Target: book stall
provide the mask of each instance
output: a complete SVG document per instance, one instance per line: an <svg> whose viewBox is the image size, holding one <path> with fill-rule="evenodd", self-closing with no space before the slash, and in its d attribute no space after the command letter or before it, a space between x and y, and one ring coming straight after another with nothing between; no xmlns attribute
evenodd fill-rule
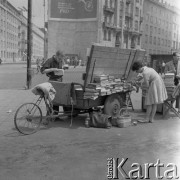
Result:
<svg viewBox="0 0 180 180"><path fill-rule="evenodd" d="M102 107L103 113L112 117L113 118L118 117L122 108L126 107L132 104L130 97L131 92L136 89L135 88L132 83L136 76L135 72L131 71L131 67L134 61L144 61L145 50L126 49L122 49L114 47L107 47L96 45L92 45L88 59L85 73L83 75L83 84L75 83L76 82L71 83L73 86L73 88L69 88L72 86L68 86L69 90L67 90L67 83L52 82L53 87L57 90L57 92L53 103L60 106L63 106L64 112L70 111L74 115L82 113L90 113L98 108ZM73 98L73 103L71 102ZM72 95L73 90L73 97Z"/></svg>

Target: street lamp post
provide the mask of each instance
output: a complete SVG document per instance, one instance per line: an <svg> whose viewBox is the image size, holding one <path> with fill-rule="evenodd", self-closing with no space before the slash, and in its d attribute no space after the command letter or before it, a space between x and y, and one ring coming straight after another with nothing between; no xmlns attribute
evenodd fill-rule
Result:
<svg viewBox="0 0 180 180"><path fill-rule="evenodd" d="M44 9L44 57L46 60L46 32L45 27L46 29L45 22L45 0L44 1L44 5L43 3Z"/></svg>
<svg viewBox="0 0 180 180"><path fill-rule="evenodd" d="M32 15L32 0L28 0L28 26L27 41L27 88L29 89L31 87L32 77L31 63L32 47L32 21L31 23Z"/></svg>

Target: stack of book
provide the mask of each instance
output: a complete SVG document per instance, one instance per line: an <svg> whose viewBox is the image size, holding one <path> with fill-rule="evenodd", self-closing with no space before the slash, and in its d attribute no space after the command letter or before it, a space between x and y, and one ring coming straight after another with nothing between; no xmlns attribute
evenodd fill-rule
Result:
<svg viewBox="0 0 180 180"><path fill-rule="evenodd" d="M90 83L90 85L89 83L85 89L84 95L84 99L93 99L93 100L97 99L100 94L100 85L96 83Z"/></svg>
<svg viewBox="0 0 180 180"><path fill-rule="evenodd" d="M106 75L102 74L103 75L94 75L93 78L93 83L90 83L86 86L84 94L84 99L92 99L94 100L99 97L97 96L102 96L109 95L114 93L121 92L129 91L133 88L132 87L131 83L128 83L122 82L120 78L115 78L115 77L110 75Z"/></svg>
<svg viewBox="0 0 180 180"><path fill-rule="evenodd" d="M108 81L109 78L108 75L102 74L100 75L94 75L93 80L94 83L100 83L100 84L104 82L104 81Z"/></svg>
<svg viewBox="0 0 180 180"><path fill-rule="evenodd" d="M174 86L169 87L171 86L167 87L166 88L168 96L172 94L173 94L175 88L174 87Z"/></svg>
<svg viewBox="0 0 180 180"><path fill-rule="evenodd" d="M174 73L166 73L164 77L164 82L166 87L170 87L174 86Z"/></svg>

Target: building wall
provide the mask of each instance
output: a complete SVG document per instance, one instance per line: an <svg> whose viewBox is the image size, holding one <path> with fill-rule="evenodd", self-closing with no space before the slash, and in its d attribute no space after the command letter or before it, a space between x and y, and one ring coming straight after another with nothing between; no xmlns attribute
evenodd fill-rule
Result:
<svg viewBox="0 0 180 180"><path fill-rule="evenodd" d="M143 0L127 0L122 8L123 0L97 0L97 21L81 21L83 22L75 21L76 22L62 20L56 21L48 19L48 57L52 56L56 50L61 49L66 54L76 54L80 55L80 58L84 60L86 59L86 55L87 49L91 47L92 43L97 43L106 46L110 46L112 47L119 46L123 48L140 48L141 28L141 20L143 4ZM134 16L128 17L127 12L131 13L131 12L135 13L136 9L135 10L136 5L138 8L138 14ZM126 24L121 22L123 17L129 24L128 27L125 27ZM122 26L123 28L123 41L121 34ZM137 20L138 28L134 25ZM122 10L124 7L125 11L123 13ZM120 45L122 41L122 47ZM49 6L50 9L50 3Z"/></svg>
<svg viewBox="0 0 180 180"><path fill-rule="evenodd" d="M145 0L144 3L144 12L143 16L144 16L143 26L142 47L146 50L147 54L148 59L149 58L149 54L169 54L173 52L171 51L178 51L180 46L179 41L179 23L178 18L179 20L179 15L176 11L175 8L165 3L156 2L151 0Z"/></svg>
<svg viewBox="0 0 180 180"><path fill-rule="evenodd" d="M35 61L38 58L43 58L44 56L44 32L41 31L37 26L33 25L32 26L32 39L33 37L32 42L32 57Z"/></svg>
<svg viewBox="0 0 180 180"><path fill-rule="evenodd" d="M1 44L0 49L0 56L3 61L13 61L15 62L18 57L18 53L19 29L19 24L20 26L19 18L19 14L13 6L7 1L3 1L1 0L0 3L0 40Z"/></svg>
<svg viewBox="0 0 180 180"><path fill-rule="evenodd" d="M48 57L51 57L58 50L62 50L64 54L78 54L82 60L86 58L87 47L88 48L90 47L92 43L96 43L97 41L97 22L95 21L89 22L73 22L49 21L48 24Z"/></svg>
<svg viewBox="0 0 180 180"><path fill-rule="evenodd" d="M27 53L27 18L23 16L22 12L18 10L11 4L8 1L0 0L0 57L3 61L4 62L14 62L27 59L26 55ZM39 57L43 57L44 45L44 34L39 29L39 28L32 24L33 28L32 32L33 42L33 47L32 56Z"/></svg>

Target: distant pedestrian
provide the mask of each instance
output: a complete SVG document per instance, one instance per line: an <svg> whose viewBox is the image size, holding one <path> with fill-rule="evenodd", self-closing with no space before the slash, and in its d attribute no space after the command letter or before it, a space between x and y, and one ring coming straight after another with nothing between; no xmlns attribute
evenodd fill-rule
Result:
<svg viewBox="0 0 180 180"><path fill-rule="evenodd" d="M0 64L2 64L2 59L0 57Z"/></svg>
<svg viewBox="0 0 180 180"><path fill-rule="evenodd" d="M40 71L40 67L41 69L40 63L40 59L38 57L36 61L37 71L37 75Z"/></svg>
<svg viewBox="0 0 180 180"><path fill-rule="evenodd" d="M164 61L162 63L162 72L164 75L165 71L165 67L166 65Z"/></svg>

